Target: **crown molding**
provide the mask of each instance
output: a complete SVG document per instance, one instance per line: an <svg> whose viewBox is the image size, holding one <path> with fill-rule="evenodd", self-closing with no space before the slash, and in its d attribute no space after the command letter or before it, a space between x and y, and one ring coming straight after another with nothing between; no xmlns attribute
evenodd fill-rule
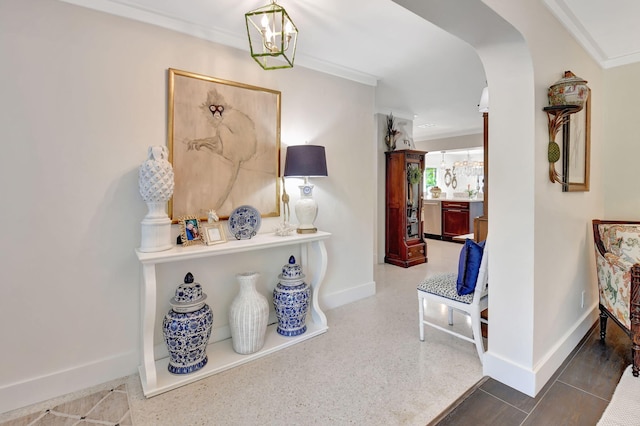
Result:
<svg viewBox="0 0 640 426"><path fill-rule="evenodd" d="M243 32L243 37L214 27L207 27L161 13L155 10L141 7L124 1L112 0L59 0L63 2L126 18L153 25L238 49L244 51L249 52L248 42ZM379 78L376 76L345 67L307 55L298 51L295 60L296 65L360 83L371 86L376 86Z"/></svg>
<svg viewBox="0 0 640 426"><path fill-rule="evenodd" d="M564 0L543 0L544 4L595 61L604 69L640 62L640 52L634 52L616 57L611 57L606 54L597 42L572 11Z"/></svg>

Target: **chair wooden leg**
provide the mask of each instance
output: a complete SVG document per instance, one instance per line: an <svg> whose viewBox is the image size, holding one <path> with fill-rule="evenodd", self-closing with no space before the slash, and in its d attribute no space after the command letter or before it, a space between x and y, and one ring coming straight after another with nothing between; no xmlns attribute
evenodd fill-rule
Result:
<svg viewBox="0 0 640 426"><path fill-rule="evenodd" d="M419 305L419 329L420 341L424 341L424 301L425 300L420 297L418 297Z"/></svg>
<svg viewBox="0 0 640 426"><path fill-rule="evenodd" d="M632 372L633 376L638 377L640 374L640 345L633 342L632 347L632 360L633 358ZM639 336L635 336L636 338Z"/></svg>
<svg viewBox="0 0 640 426"><path fill-rule="evenodd" d="M600 338L603 342L605 339L606 333L607 321L608 317L606 313L604 313L601 309L600 314Z"/></svg>
<svg viewBox="0 0 640 426"><path fill-rule="evenodd" d="M635 377L638 377L640 373L640 264L634 264L631 270L630 297L630 336L632 340L632 357L633 363L632 368L632 372Z"/></svg>

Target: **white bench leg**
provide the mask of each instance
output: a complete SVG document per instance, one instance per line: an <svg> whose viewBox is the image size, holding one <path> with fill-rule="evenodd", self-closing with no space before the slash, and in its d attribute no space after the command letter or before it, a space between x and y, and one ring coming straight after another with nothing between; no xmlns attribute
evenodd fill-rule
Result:
<svg viewBox="0 0 640 426"><path fill-rule="evenodd" d="M476 316L474 313L471 313L471 317L473 337L475 342L476 347L481 363L483 363L483 359L484 349L483 340L481 332L481 324L479 312Z"/></svg>
<svg viewBox="0 0 640 426"><path fill-rule="evenodd" d="M448 325L452 326L453 324L453 309L452 307L448 307Z"/></svg>
<svg viewBox="0 0 640 426"><path fill-rule="evenodd" d="M424 302L423 298L419 297L418 296L419 306L419 329L420 341L424 341Z"/></svg>

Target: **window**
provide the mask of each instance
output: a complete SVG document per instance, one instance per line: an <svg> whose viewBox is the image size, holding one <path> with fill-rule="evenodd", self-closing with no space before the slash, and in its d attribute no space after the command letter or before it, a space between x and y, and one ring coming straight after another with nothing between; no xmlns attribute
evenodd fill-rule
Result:
<svg viewBox="0 0 640 426"><path fill-rule="evenodd" d="M437 174L437 168L425 168L424 177L424 188L425 192L428 188L435 186L437 186L436 178Z"/></svg>

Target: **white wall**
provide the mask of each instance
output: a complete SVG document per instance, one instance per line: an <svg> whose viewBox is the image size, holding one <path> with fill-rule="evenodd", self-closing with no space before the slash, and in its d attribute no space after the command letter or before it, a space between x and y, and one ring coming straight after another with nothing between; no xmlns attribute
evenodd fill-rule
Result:
<svg viewBox="0 0 640 426"><path fill-rule="evenodd" d="M601 153L603 160L603 168L607 171L603 174L604 204L604 212L602 218L612 220L640 220L640 196L638 196L638 160L640 156L640 122L638 118L640 114L640 84L636 84L640 73L640 63L614 68L606 71L604 89L601 98L604 104L603 109L605 129Z"/></svg>
<svg viewBox="0 0 640 426"><path fill-rule="evenodd" d="M447 150L464 149L478 147L483 147L483 133L477 133L473 134L451 137L426 140L420 140L415 142L417 149L423 150L429 152ZM478 120L482 127L483 118L481 113L478 113Z"/></svg>
<svg viewBox="0 0 640 426"><path fill-rule="evenodd" d="M138 193L137 173L149 145L166 144L167 127L167 71L169 67L282 91L282 146L308 142L326 146L329 177L315 180L314 194L321 208L316 226L334 234L327 243L329 264L320 302L326 309L375 293L371 252L373 246L374 210L362 207L376 203L376 191L371 185L376 172L374 88L301 68L263 72L247 53L148 25L55 1L37 0L7 0L0 2L0 55L2 62L0 121L4 151L0 159L0 195L4 201L0 221L7 224L0 253L3 296L0 300L2 367L0 371L0 412L136 372L139 361L139 264L133 250L140 243L140 222L147 210ZM277 251L257 257L240 257L211 269L201 261L164 271L159 312L168 311L168 297L189 268L194 272L216 307L218 294L234 294L233 273L255 268L266 271L262 278L274 285L275 273L288 258L288 253ZM279 219L264 219L261 232L270 232ZM299 196L295 181L286 184L294 204ZM216 327L226 324L224 312L214 312Z"/></svg>
<svg viewBox="0 0 640 426"><path fill-rule="evenodd" d="M603 205L601 152L603 148L603 132L602 121L604 89L602 83L603 72L597 64L564 29L540 2L529 2L525 8L492 0L497 10L523 34L531 53L534 65L535 121L534 159L535 213L534 234L533 341L532 366L535 382L531 384L531 392L538 392L596 319L597 293L593 247L590 225L592 219L601 215ZM570 70L588 80L592 90L591 153L591 177L593 184L589 192L561 193L560 184L549 182L547 154L548 132L546 115L540 111L548 104L547 88L560 78L564 70ZM581 306L582 292L585 292L585 307ZM492 210L496 206L492 198Z"/></svg>
<svg viewBox="0 0 640 426"><path fill-rule="evenodd" d="M589 229L590 220L601 214L603 197L599 183L602 178L601 150L603 141L602 124L602 72L540 2L506 2L502 0L464 0L455 4L433 1L394 0L475 46L484 66L491 95L489 109L489 173L491 212L489 220L491 287L490 310L491 338L484 364L484 373L530 395L536 394L595 320L595 272ZM560 185L549 182L547 156L548 133L546 117L542 109L547 104L546 89L561 77L563 70L571 70L588 81L593 90L592 129L592 190L586 193L562 194ZM585 308L579 307L582 291L588 296Z"/></svg>

